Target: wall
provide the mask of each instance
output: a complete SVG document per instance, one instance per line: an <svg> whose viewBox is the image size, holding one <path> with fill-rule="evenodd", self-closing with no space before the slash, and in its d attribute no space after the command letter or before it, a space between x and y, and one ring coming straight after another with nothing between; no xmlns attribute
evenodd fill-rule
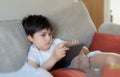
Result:
<svg viewBox="0 0 120 77"><path fill-rule="evenodd" d="M98 29L100 25L104 22L104 0L83 0L88 9L90 14L93 21L96 26L97 30Z"/></svg>

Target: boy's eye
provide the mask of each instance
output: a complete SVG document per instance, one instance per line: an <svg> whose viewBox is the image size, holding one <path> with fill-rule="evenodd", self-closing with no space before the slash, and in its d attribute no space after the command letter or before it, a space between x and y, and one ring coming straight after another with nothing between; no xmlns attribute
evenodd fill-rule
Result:
<svg viewBox="0 0 120 77"><path fill-rule="evenodd" d="M45 36L45 34L40 35L43 36Z"/></svg>
<svg viewBox="0 0 120 77"><path fill-rule="evenodd" d="M51 33L47 34L40 34L40 36L44 36L48 35L51 36L53 34Z"/></svg>
<svg viewBox="0 0 120 77"><path fill-rule="evenodd" d="M45 34L40 34L40 36L45 36Z"/></svg>
<svg viewBox="0 0 120 77"><path fill-rule="evenodd" d="M51 35L52 35L52 33L48 34Z"/></svg>

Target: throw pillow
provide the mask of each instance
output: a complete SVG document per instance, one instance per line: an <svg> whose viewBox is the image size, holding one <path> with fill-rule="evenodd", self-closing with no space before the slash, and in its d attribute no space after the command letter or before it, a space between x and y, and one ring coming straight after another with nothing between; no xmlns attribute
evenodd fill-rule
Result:
<svg viewBox="0 0 120 77"><path fill-rule="evenodd" d="M111 52L120 53L120 36L118 35L107 34L105 33L96 32L94 35L91 45L89 49L91 50L89 51L99 50L105 52Z"/></svg>

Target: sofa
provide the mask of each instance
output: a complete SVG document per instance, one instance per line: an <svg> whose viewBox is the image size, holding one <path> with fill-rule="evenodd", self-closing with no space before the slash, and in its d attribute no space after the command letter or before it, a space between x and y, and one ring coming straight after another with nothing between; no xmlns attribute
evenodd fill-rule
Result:
<svg viewBox="0 0 120 77"><path fill-rule="evenodd" d="M73 39L73 38L78 40L82 43L84 43L86 47L88 47L91 51L94 50L98 49L104 51L109 51L109 50L102 48L96 47L96 40L95 35L102 34L100 33L107 34L103 36L112 35L118 37L120 37L120 25L111 23L103 23L98 30L96 28L92 20L91 19L87 9L82 0L77 1L79 2L75 2L65 8L62 9L52 14L48 14L50 15L48 17L50 21L55 28L54 37L57 37L62 39L65 40ZM27 39L21 23L21 20L10 20L6 21L0 21L0 72L2 73L6 73L13 72L17 71L23 66L27 59L27 52L29 48L30 44L30 43ZM62 68L55 71L59 71L59 73L54 72L53 76L57 77L59 74L61 77L65 76L74 77L84 77L86 76L84 72L76 70L70 69ZM100 37L97 36L97 40L99 38L105 42L105 41L102 36ZM119 48L118 48L116 53L118 53L120 52ZM98 45L103 47L104 44L100 44ZM110 43L110 46L107 48L109 49L111 45ZM117 44L118 45L117 47L120 46L120 44ZM118 42L120 41L118 40L117 40ZM114 39L113 42L114 44ZM60 71L62 70L63 72ZM99 42L98 40L97 42ZM115 45L116 47L116 43ZM113 49L115 49L114 47Z"/></svg>

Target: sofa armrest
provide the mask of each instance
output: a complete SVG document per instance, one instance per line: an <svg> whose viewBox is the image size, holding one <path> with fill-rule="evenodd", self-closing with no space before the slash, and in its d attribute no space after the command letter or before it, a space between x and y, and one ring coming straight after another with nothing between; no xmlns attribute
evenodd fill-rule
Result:
<svg viewBox="0 0 120 77"><path fill-rule="evenodd" d="M111 34L120 35L120 24L110 23L104 23L99 27L98 32L101 32Z"/></svg>

